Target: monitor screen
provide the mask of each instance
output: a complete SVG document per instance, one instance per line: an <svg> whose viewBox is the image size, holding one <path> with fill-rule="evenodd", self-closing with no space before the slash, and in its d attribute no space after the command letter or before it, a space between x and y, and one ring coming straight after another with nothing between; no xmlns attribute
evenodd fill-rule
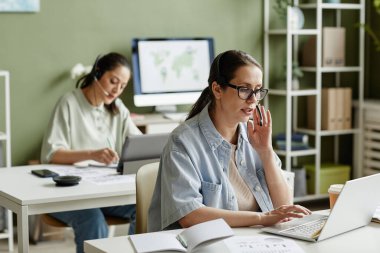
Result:
<svg viewBox="0 0 380 253"><path fill-rule="evenodd" d="M211 63L214 57L214 47L212 38L136 38L132 40L132 58L133 70L134 92L134 102L136 106L157 106L164 105L193 104L200 95L201 91L208 85L207 81Z"/></svg>

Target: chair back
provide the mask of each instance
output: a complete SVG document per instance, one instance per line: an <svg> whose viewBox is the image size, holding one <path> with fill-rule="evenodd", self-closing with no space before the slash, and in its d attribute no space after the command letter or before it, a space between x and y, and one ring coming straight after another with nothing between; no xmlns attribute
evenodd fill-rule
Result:
<svg viewBox="0 0 380 253"><path fill-rule="evenodd" d="M136 234L145 233L147 232L148 216L148 211L151 201L157 177L159 165L159 161L154 163L150 163L143 166L138 170L136 177Z"/></svg>

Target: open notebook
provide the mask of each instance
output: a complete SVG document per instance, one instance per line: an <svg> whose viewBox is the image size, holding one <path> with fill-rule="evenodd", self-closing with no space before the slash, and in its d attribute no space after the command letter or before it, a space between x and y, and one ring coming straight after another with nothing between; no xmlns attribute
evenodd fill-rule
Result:
<svg viewBox="0 0 380 253"><path fill-rule="evenodd" d="M172 251L191 252L194 248L203 243L211 240L227 238L234 235L233 231L227 223L222 219L217 219L198 224L183 230L180 234L175 234L171 231L165 232L160 232L131 235L130 238L137 253L165 251L172 250Z"/></svg>

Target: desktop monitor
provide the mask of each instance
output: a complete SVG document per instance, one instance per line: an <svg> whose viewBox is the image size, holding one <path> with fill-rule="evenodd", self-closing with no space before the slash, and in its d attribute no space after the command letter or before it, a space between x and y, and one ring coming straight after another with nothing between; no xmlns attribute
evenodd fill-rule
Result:
<svg viewBox="0 0 380 253"><path fill-rule="evenodd" d="M161 106L174 106L180 104L193 104L199 97L202 91L208 84L208 79L211 63L214 57L214 47L212 38L136 38L132 40L132 61L133 67L134 103L136 107L149 106L156 106L156 111Z"/></svg>

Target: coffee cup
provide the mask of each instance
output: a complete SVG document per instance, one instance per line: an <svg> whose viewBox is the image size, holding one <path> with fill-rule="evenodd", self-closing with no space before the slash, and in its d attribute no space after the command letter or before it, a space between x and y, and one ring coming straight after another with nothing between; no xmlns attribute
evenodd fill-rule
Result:
<svg viewBox="0 0 380 253"><path fill-rule="evenodd" d="M344 185L342 184L332 184L334 185L330 185L329 189L328 189L330 205L330 209L332 209L342 189Z"/></svg>

